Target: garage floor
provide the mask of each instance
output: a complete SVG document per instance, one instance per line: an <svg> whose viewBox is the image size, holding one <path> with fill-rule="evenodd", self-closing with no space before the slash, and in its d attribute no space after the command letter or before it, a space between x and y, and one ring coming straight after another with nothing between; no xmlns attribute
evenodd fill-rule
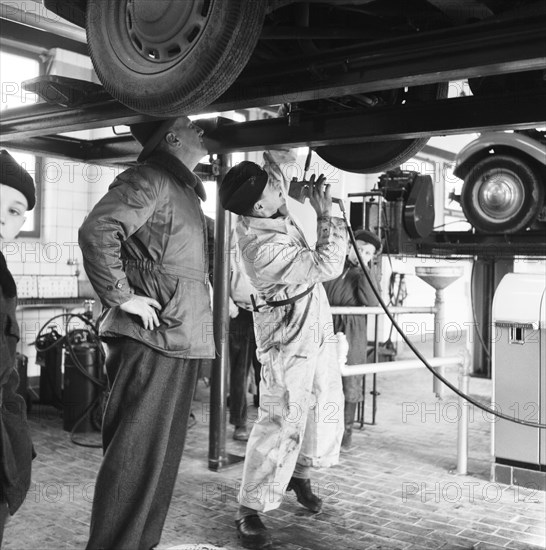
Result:
<svg viewBox="0 0 546 550"><path fill-rule="evenodd" d="M291 494L280 508L266 515L265 522L274 532L275 548L288 550L377 549L521 549L545 547L545 494L528 488L511 487L490 482L490 424L479 411L473 409L469 429L469 475L458 476L451 473L456 465L457 409L450 397L440 403L433 398L431 376L425 369L378 375L378 424L356 431L353 452L343 455L339 466L313 474L315 488L325 500L323 512L314 516L299 506ZM34 406L30 419L38 456L34 463L33 485L25 503L6 528L4 550L81 549L85 547L95 475L100 462L101 450L74 446L62 428L62 420L54 409ZM208 408L208 389L200 382L193 410L199 420L189 433L186 449L160 548L179 546L186 549L239 548L233 522L236 505L236 486L241 477L242 463L214 473L207 469L208 429L203 413ZM472 378L470 393L485 400L490 395L491 381ZM228 451L243 454L246 445L233 441L228 427ZM98 441L98 434L88 434L86 438ZM367 420L372 419L367 408ZM453 370L450 379L456 380Z"/></svg>

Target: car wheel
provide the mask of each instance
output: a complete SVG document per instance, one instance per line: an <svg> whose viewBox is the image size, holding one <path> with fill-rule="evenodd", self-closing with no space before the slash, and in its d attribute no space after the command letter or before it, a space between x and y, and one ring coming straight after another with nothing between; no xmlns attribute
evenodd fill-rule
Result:
<svg viewBox="0 0 546 550"><path fill-rule="evenodd" d="M479 231L485 233L513 233L526 228L534 222L543 205L544 195L544 188L537 169L532 165L518 157L505 154L486 157L480 161L467 173L461 192L461 206L468 221Z"/></svg>
<svg viewBox="0 0 546 550"><path fill-rule="evenodd" d="M345 171L365 174L382 172L396 168L417 154L428 142L428 138L419 138L417 139L395 140L380 142L371 142L343 145L324 146L316 148L317 154L324 160L335 167ZM403 102L415 102L446 98L449 89L447 83L437 84L410 88L403 97Z"/></svg>
<svg viewBox="0 0 546 550"><path fill-rule="evenodd" d="M105 89L120 102L137 111L156 116L177 116L208 106L230 86L248 62L260 34L264 16L265 2L242 0L164 0L160 1L138 0L89 0L87 7L87 35L90 53L94 67Z"/></svg>

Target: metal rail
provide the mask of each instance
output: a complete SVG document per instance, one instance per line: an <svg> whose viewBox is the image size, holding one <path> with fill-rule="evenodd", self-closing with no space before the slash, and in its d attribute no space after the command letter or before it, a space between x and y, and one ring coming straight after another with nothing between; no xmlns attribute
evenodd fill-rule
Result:
<svg viewBox="0 0 546 550"><path fill-rule="evenodd" d="M437 368L443 373L444 368L455 366L459 367L459 388L466 396L469 385L469 360L470 354L466 351L458 356L445 357L445 347L442 335L444 325L445 303L443 299L443 288L436 288L436 298L434 307L414 307L400 306L389 308L392 314L434 313L434 357L426 360L430 366ZM366 375L371 373L374 377L373 398L372 404L375 422L376 394L376 375L380 373L421 368L425 366L421 360L417 359L395 361L380 363L379 362L351 365L345 365L346 356L340 359L342 376ZM457 473L462 474L467 474L468 448L468 405L464 399L459 396L459 404L461 408L461 414L458 420ZM380 307L331 307L332 314L363 315L371 314L375 315L375 362L377 358L377 326L378 316L386 312ZM444 398L443 385L434 377L433 390L439 399Z"/></svg>
<svg viewBox="0 0 546 550"><path fill-rule="evenodd" d="M373 363L354 365L342 365L341 370L342 376L364 375L424 368L423 364L419 359L413 360L405 360L382 363ZM457 473L463 475L467 474L468 454L468 402L463 398L459 396L458 401L460 412L458 419L457 440ZM427 358L427 362L433 367L444 368L457 366L459 368L458 385L461 392L466 395L469 390L469 367L467 354L460 356Z"/></svg>

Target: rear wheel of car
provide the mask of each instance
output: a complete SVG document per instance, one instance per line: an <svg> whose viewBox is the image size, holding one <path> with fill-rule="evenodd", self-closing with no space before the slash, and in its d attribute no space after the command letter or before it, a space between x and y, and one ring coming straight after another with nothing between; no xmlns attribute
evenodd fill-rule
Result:
<svg viewBox="0 0 546 550"><path fill-rule="evenodd" d="M324 160L335 167L345 171L357 173L378 173L396 168L417 154L428 142L428 138L411 139L361 143L344 145L323 146L316 148L317 154ZM411 103L441 99L447 97L448 89L448 83L432 84L408 89L403 98L403 102Z"/></svg>
<svg viewBox="0 0 546 550"><path fill-rule="evenodd" d="M542 207L544 199L544 186L541 181L539 171L531 164L516 156L502 154L485 157L481 160L470 170L465 178L461 193L461 206L468 221L479 231L485 233L513 233L527 228L534 222Z"/></svg>
<svg viewBox="0 0 546 550"><path fill-rule="evenodd" d="M255 47L263 24L265 2L242 0L88 0L86 25L89 48L94 67L105 89L118 100L134 110L156 116L177 116L208 106L230 86L245 66Z"/></svg>

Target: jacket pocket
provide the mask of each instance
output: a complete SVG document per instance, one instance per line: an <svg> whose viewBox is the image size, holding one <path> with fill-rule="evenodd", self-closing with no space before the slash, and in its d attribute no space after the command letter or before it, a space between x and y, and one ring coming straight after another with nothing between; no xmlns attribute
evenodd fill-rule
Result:
<svg viewBox="0 0 546 550"><path fill-rule="evenodd" d="M181 315L183 314L183 309L182 305L185 298L185 284L181 279L177 279L174 291L169 299L165 304L158 316L161 324L168 328L178 325L180 322Z"/></svg>
<svg viewBox="0 0 546 550"><path fill-rule="evenodd" d="M135 317L133 327L137 334L137 338L154 348L171 352L183 352L191 348L191 340L188 326L188 314L189 306L187 302L189 294L186 289L187 284L184 279L164 273L154 272L153 277L144 277L143 272L139 272L132 277L138 281L138 289L147 295L155 298L163 307L157 312L160 325L152 330L145 329L139 319Z"/></svg>
<svg viewBox="0 0 546 550"><path fill-rule="evenodd" d="M0 341L0 354L1 360L0 379L0 383L4 384L5 380L9 377L11 370L14 368L16 356L16 346L20 335L19 328L15 320L7 313L0 311L0 324L1 328Z"/></svg>
<svg viewBox="0 0 546 550"><path fill-rule="evenodd" d="M0 324L3 336L8 337L12 337L19 341L20 337L20 331L17 323L13 316L8 313L0 312L1 318Z"/></svg>
<svg viewBox="0 0 546 550"><path fill-rule="evenodd" d="M151 333L157 333L163 340L164 349L168 351L184 351L191 347L192 302L188 286L188 282L182 279L177 279L175 290L170 299L165 305L159 315L160 327Z"/></svg>

